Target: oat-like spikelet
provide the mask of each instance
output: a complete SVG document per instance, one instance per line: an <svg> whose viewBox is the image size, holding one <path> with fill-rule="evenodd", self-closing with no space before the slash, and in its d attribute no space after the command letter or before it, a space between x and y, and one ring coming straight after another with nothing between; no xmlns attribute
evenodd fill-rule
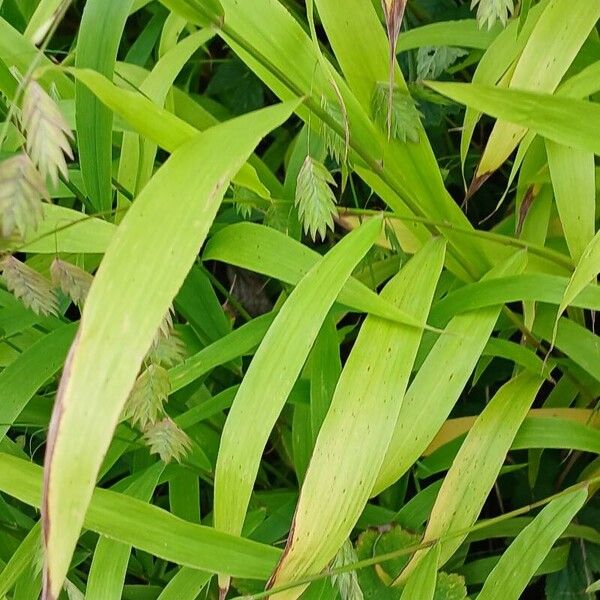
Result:
<svg viewBox="0 0 600 600"><path fill-rule="evenodd" d="M22 105L21 120L25 134L27 151L42 175L49 177L54 184L58 183L59 171L65 178L69 178L65 156L73 158L72 152L69 141L73 137L69 127L58 107L54 101L35 80L31 80L26 87Z"/></svg>
<svg viewBox="0 0 600 600"><path fill-rule="evenodd" d="M21 153L0 162L0 235L6 239L16 234L23 239L27 233L35 230L42 218L42 199L48 200L49 196L43 179L26 153Z"/></svg>
<svg viewBox="0 0 600 600"><path fill-rule="evenodd" d="M12 256L5 256L0 261L0 271L10 292L25 305L37 314L46 315L58 315L58 305L57 298L51 285L42 275Z"/></svg>
<svg viewBox="0 0 600 600"><path fill-rule="evenodd" d="M173 421L167 417L160 421L144 429L144 439L149 448L151 453L158 454L163 462L168 463L175 459L178 463L184 458L191 447L191 441L187 434Z"/></svg>
<svg viewBox="0 0 600 600"><path fill-rule="evenodd" d="M82 308L90 288L93 281L93 276L77 266L62 260L55 258L52 263L50 270L53 284L72 300L80 309Z"/></svg>

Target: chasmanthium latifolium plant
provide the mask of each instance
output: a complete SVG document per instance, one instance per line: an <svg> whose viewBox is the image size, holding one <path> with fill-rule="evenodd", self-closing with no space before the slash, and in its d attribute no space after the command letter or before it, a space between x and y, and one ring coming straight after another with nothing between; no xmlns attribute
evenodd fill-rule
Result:
<svg viewBox="0 0 600 600"><path fill-rule="evenodd" d="M592 598L600 588L600 416L600 346L595 315L600 308L600 169L600 2L594 0L307 0L8 0L0 3L0 600L180 600L495 600Z"/></svg>

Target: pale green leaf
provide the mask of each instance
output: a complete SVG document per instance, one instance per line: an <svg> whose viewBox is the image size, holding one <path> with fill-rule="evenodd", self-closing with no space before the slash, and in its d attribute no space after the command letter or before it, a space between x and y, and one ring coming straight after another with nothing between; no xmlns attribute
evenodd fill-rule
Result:
<svg viewBox="0 0 600 600"><path fill-rule="evenodd" d="M314 342L322 323L336 298L355 266L371 247L380 231L382 225L379 219L367 223L347 236L316 264L298 284L279 312L257 351L241 384L223 429L215 476L215 526L220 530L240 533L262 454L270 433Z"/></svg>
<svg viewBox="0 0 600 600"><path fill-rule="evenodd" d="M444 480L429 519L423 541L431 541L454 531L459 531L471 526L475 522L498 475L510 446L536 395L543 382L540 377L526 372L513 378L500 389L479 416L469 432ZM440 565L445 564L462 543L465 535L456 535L440 544ZM400 578L405 579L423 558L423 551L418 551Z"/></svg>
<svg viewBox="0 0 600 600"><path fill-rule="evenodd" d="M47 447L44 504L47 549L46 586L49 597L57 596L65 576L99 469L128 394L157 329L191 266L218 208L229 181L247 159L260 139L289 116L298 103L292 102L239 118L215 127L193 139L174 153L152 179L134 203L114 236L97 273L83 312L82 325L70 354L57 399ZM71 458L75 453L79 457L75 463ZM121 352L112 351L116 344Z"/></svg>
<svg viewBox="0 0 600 600"><path fill-rule="evenodd" d="M566 528L586 501L588 494L587 489L581 489L556 498L544 507L534 520L519 534L502 556L486 581L476 600L518 600L521 596L530 580L534 575L554 543Z"/></svg>
<svg viewBox="0 0 600 600"><path fill-rule="evenodd" d="M393 432L421 337L419 330L369 316L363 326L342 372L329 410L318 435L313 454L301 491L287 548L271 582L275 586L287 583L301 576L320 572L333 557L351 531L363 510L373 487ZM421 321L425 321L444 261L445 245L439 237L427 244L388 284L382 293L383 297ZM278 600L298 598L299 589L277 594ZM323 505L322 496L324 488L328 490L328 503Z"/></svg>

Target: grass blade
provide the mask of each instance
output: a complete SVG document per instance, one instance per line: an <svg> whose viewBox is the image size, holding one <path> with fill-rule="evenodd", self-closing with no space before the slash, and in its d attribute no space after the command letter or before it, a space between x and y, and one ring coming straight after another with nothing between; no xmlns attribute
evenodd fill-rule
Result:
<svg viewBox="0 0 600 600"><path fill-rule="evenodd" d="M443 335L438 339L412 381L401 408L392 438L371 495L377 494L399 479L420 456L430 443L449 415L482 353L500 313L501 303L457 316L447 325L446 332L450 335ZM526 254L517 254L513 258L489 272L481 281L492 281L497 277L521 271L525 268Z"/></svg>
<svg viewBox="0 0 600 600"><path fill-rule="evenodd" d="M215 499L214 503L215 525L219 530L237 534L241 532L250 497L263 451L276 420L299 374L323 322L337 296L356 265L373 244L381 229L382 220L370 221L347 236L328 253L299 283L283 306L262 342L241 384L229 414L222 434L215 476Z"/></svg>
<svg viewBox="0 0 600 600"><path fill-rule="evenodd" d="M520 533L502 556L486 581L476 600L518 600L529 582L551 549L553 545L582 507L588 496L587 489L580 489L557 498L548 504L526 528Z"/></svg>
<svg viewBox="0 0 600 600"><path fill-rule="evenodd" d="M90 530L174 563L213 573L226 567L234 576L260 579L266 579L274 567L281 554L280 550L267 545L217 531L213 528L186 522L157 507L126 495L98 488L94 491L85 520L84 526ZM43 475L42 468L27 460L0 453L0 490L5 493L31 506L39 508L42 502L41 497Z"/></svg>
<svg viewBox="0 0 600 600"><path fill-rule="evenodd" d="M112 114L84 85L77 83L76 88L76 122L78 131L85 131L87 135L80 136L78 151L81 169L89 196L93 206L99 211L111 210L112 204L111 170L112 166ZM118 47L133 0L89 0L85 5L78 37L76 60L76 67L93 69L107 77L112 78ZM100 38L103 43L97 43Z"/></svg>
<svg viewBox="0 0 600 600"><path fill-rule="evenodd" d="M422 331L369 316L363 325L337 385L329 411L320 430L302 489L285 553L270 583L277 586L321 571L334 556L351 532L368 499L391 438L420 341ZM445 243L439 238L428 243L383 290L382 296L420 321L425 322L444 260ZM297 598L302 590L294 589L274 596L278 600L291 600ZM323 504L323 489L328 489L328 502Z"/></svg>
<svg viewBox="0 0 600 600"><path fill-rule="evenodd" d="M290 102L233 120L205 132L176 151L144 189L119 227L97 273L87 300L78 334L69 356L57 398L50 429L46 457L46 473L43 508L47 557L45 583L45 598L56 598L61 588L92 492L96 477L125 401L157 329L191 266L218 208L227 185L264 135L285 120L297 106L297 102ZM205 169L197 170L198 163L205 164ZM121 352L113 352L117 345Z"/></svg>
<svg viewBox="0 0 600 600"><path fill-rule="evenodd" d="M501 388L480 415L464 441L445 479L434 506L423 538L424 542L441 537L454 530L461 530L470 526L475 522L498 475L510 446L536 395L543 382L538 376L526 373L515 377ZM440 561L442 565L452 556L465 537L458 536L441 544ZM417 552L399 579L404 580L423 558L423 552Z"/></svg>

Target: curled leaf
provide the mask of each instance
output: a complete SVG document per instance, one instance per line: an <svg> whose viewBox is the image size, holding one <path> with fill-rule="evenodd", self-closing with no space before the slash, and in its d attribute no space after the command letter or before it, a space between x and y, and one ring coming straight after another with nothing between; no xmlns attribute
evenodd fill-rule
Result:
<svg viewBox="0 0 600 600"><path fill-rule="evenodd" d="M62 260L55 258L52 263L50 269L53 285L57 287L75 303L80 308L82 308L90 288L93 281L93 276L77 266Z"/></svg>
<svg viewBox="0 0 600 600"><path fill-rule="evenodd" d="M58 176L59 172L68 179L68 173L65 155L72 159L73 155L69 142L72 134L68 125L55 102L34 79L27 84L23 100L21 119L26 135L26 148L32 160L43 176L48 176L56 186L58 182Z"/></svg>
<svg viewBox="0 0 600 600"><path fill-rule="evenodd" d="M8 290L28 308L37 314L45 315L58 314L58 305L56 296L49 282L39 273L12 256L5 256L0 261L0 269Z"/></svg>
<svg viewBox="0 0 600 600"><path fill-rule="evenodd" d="M9 237L16 233L21 237L36 229L42 218L42 210L41 203L42 199L48 200L49 196L42 178L27 154L22 153L0 162L0 232L3 237Z"/></svg>
<svg viewBox="0 0 600 600"><path fill-rule="evenodd" d="M307 156L298 175L295 200L300 220L302 222L305 233L309 233L314 241L317 235L324 239L328 227L333 230L334 226L333 216L337 214L335 197L330 186L335 184L333 177L322 163L307 155Z"/></svg>
<svg viewBox="0 0 600 600"><path fill-rule="evenodd" d="M124 407L123 416L131 421L134 425L138 425L143 429L159 420L164 414L164 405L168 399L170 391L170 383L168 373L162 366L151 364L137 379Z"/></svg>
<svg viewBox="0 0 600 600"><path fill-rule="evenodd" d="M158 454L163 462L168 463L174 460L180 463L191 447L191 441L187 434L173 422L170 418L167 417L144 429L144 440L149 447L151 453Z"/></svg>
<svg viewBox="0 0 600 600"><path fill-rule="evenodd" d="M390 137L404 142L409 141L416 143L419 141L419 133L420 115L410 94L397 86L393 87L390 98L390 89L387 83L377 82L374 89L371 102L371 111L374 120L383 131L388 131Z"/></svg>

